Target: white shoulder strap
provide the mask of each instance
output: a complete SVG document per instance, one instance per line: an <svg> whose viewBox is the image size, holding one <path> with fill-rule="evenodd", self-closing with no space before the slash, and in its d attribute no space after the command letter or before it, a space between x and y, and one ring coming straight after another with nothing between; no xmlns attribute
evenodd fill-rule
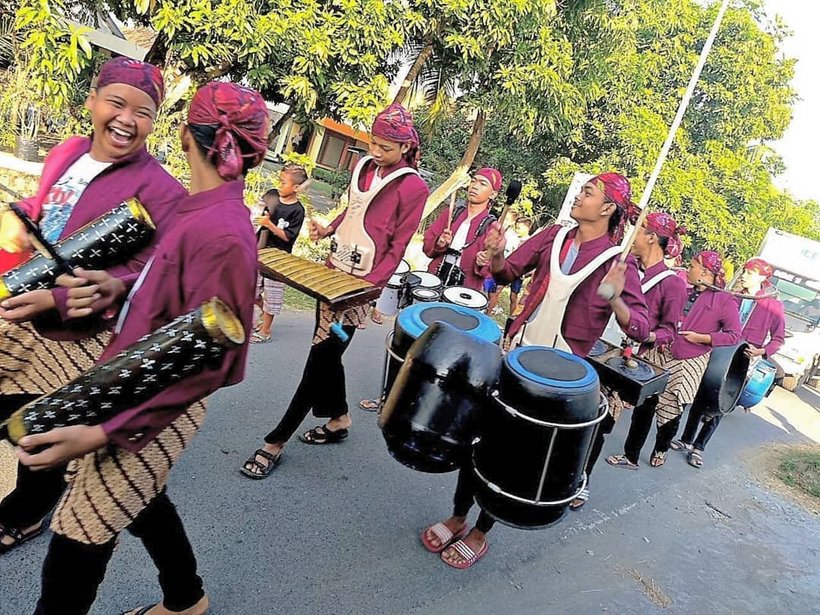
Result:
<svg viewBox="0 0 820 615"><path fill-rule="evenodd" d="M667 269L652 278L648 280L643 280L641 287L642 293L645 294L657 285L663 280L676 274L675 270Z"/></svg>

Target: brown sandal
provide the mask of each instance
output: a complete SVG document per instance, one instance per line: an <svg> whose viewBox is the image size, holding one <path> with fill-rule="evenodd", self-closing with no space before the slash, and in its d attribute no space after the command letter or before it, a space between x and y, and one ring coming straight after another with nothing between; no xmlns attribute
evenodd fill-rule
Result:
<svg viewBox="0 0 820 615"><path fill-rule="evenodd" d="M667 452L663 452L655 451L652 455L650 461L650 466L654 468L658 468L663 466L665 464Z"/></svg>

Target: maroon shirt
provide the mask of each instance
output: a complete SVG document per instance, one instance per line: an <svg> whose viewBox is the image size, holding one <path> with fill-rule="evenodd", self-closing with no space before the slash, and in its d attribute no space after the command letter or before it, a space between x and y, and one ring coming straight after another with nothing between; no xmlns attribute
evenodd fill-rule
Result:
<svg viewBox="0 0 820 615"><path fill-rule="evenodd" d="M101 363L177 317L191 311L215 296L224 301L240 319L247 336L251 331L257 267L256 239L243 200L244 181L237 180L208 191L189 196L182 200L168 229L160 238L150 267L138 290L133 294L121 329L103 353ZM150 400L125 411L102 424L112 442L128 451L139 451L192 404L222 387L238 383L243 379L247 360L247 337L246 343L226 352L219 369L205 371L165 389Z"/></svg>
<svg viewBox="0 0 820 615"><path fill-rule="evenodd" d="M375 244L374 264L371 272L362 278L377 286L384 287L396 270L413 235L418 228L430 190L422 178L415 174L408 174L392 181L379 192L367 208L364 221L365 229ZM359 189L364 191L369 188L378 166L370 160L361 172L359 179ZM382 169L381 175L385 176L395 170L409 165L403 159L398 164ZM334 229L338 228L345 216L347 208L329 225Z"/></svg>
<svg viewBox="0 0 820 615"><path fill-rule="evenodd" d="M710 334L712 341L711 345L693 343L676 333L671 348L672 357L676 359L690 359L706 354L714 347L737 345L741 339L740 332L741 328L738 309L734 297L727 293L706 289L698 296L688 314L684 316L679 331L693 331L699 333Z"/></svg>
<svg viewBox="0 0 820 615"><path fill-rule="evenodd" d="M484 276L482 269L476 265L476 254L484 248L483 236L490 223L485 224L485 228L480 237L475 237L482 222L490 216L489 209L485 208L482 212L475 216L470 222L467 234L466 247L462 250L460 267L465 274L463 285L474 290L483 290ZM443 259L447 248L439 248L436 244L439 237L446 228L449 218L449 208L446 208L424 234L423 245L423 251L425 255L433 259L427 268L429 272L436 274ZM466 220L468 215L467 207L455 218L451 226L453 235Z"/></svg>
<svg viewBox="0 0 820 615"><path fill-rule="evenodd" d="M612 313L612 309L608 301L598 296L597 289L612 265L611 260L597 268L574 292L570 297L562 325L562 334L575 355L585 357L604 331ZM549 272L549 261L554 239L561 226L554 225L531 237L506 258L503 269L492 276L499 282L507 284L535 269L530 289L537 289ZM630 310L630 319L625 333L637 341L646 340L649 332L649 319L635 259L629 255L626 261L627 265L625 286L621 296ZM577 257L570 270L570 274L578 271L607 249L616 245L607 233L600 237L580 244ZM566 241L573 241L578 229L573 229L567 235Z"/></svg>
<svg viewBox="0 0 820 615"><path fill-rule="evenodd" d="M660 348L672 342L677 330L677 326L681 319L684 305L687 299L687 286L683 279L676 275L672 275L665 278L645 293L648 312L650 332L654 332L656 337L654 344L644 343L639 350L639 354L643 354L650 348L654 346ZM668 270L665 262L661 261L645 271L645 275L641 284L649 282L656 276Z"/></svg>
<svg viewBox="0 0 820 615"><path fill-rule="evenodd" d="M129 198L136 197L145 207L160 233L172 216L176 204L187 192L144 147L131 155L113 163L90 182L78 200L60 236L64 238L112 209ZM20 203L21 208L35 221L39 220L42 210L42 204L52 186L74 162L91 150L91 139L84 137L72 137L51 150L45 161L37 195ZM125 263L106 269L112 276L124 278L140 272L154 250L155 242L152 243ZM57 310L62 320L69 320L67 325L79 328L80 323L71 323L66 314L67 289L59 287L52 290ZM48 327L38 327L39 331L50 338L60 340L77 338L72 333L59 331Z"/></svg>
<svg viewBox="0 0 820 615"><path fill-rule="evenodd" d="M782 303L774 297L769 297L756 301L746 322L743 326L741 335L744 340L759 348L764 348L766 358L773 356L779 349L785 341L785 317ZM737 298L736 302L739 308L741 300Z"/></svg>

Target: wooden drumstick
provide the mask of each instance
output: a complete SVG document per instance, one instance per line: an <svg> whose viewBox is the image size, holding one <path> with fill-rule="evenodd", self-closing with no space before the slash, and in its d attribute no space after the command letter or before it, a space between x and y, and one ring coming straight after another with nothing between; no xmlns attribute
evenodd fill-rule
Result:
<svg viewBox="0 0 820 615"><path fill-rule="evenodd" d="M448 220L446 230L451 232L451 227L456 198L458 187L450 194L450 199L448 213Z"/></svg>

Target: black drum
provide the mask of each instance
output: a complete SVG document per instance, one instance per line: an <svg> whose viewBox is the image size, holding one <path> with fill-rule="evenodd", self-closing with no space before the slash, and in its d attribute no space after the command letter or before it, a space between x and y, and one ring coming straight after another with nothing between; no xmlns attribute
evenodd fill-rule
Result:
<svg viewBox="0 0 820 615"><path fill-rule="evenodd" d="M410 348L379 416L379 423L391 455L401 463L415 470L438 473L456 470L469 459L472 443L478 433L481 417L489 402L491 393L495 387L501 365L501 350L497 345L465 332L443 322L437 322L427 329Z"/></svg>
<svg viewBox="0 0 820 615"><path fill-rule="evenodd" d="M607 414L607 401L601 393L598 375L587 361L566 352L541 346L528 346L515 349L503 360L497 392L493 393L494 401L485 413L481 435L473 454L473 468L477 479L476 502L495 519L513 527L532 529L547 527L561 520L569 504L586 486L585 466L598 424Z"/></svg>
<svg viewBox="0 0 820 615"><path fill-rule="evenodd" d="M693 409L697 408L703 416L708 418L727 414L735 409L739 398L744 389L751 359L745 355L746 342L733 346L715 347L711 352L708 364L692 405Z"/></svg>
<svg viewBox="0 0 820 615"><path fill-rule="evenodd" d="M493 344L498 344L501 338L501 332L497 324L490 318L469 308L442 303L419 303L403 309L396 318L393 331L388 336L386 342L386 354L382 382L382 400L386 398L410 347L428 327L437 322L445 322L460 330Z"/></svg>

